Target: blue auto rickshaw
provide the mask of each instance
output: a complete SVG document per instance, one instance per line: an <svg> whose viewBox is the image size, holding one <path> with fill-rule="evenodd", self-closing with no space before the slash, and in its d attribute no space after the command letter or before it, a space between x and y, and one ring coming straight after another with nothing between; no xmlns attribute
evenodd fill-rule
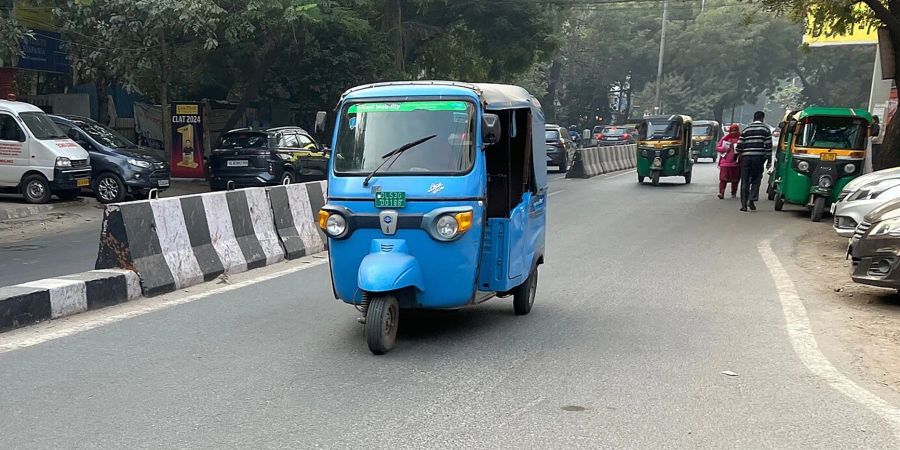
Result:
<svg viewBox="0 0 900 450"><path fill-rule="evenodd" d="M432 81L380 83L353 88L344 93L338 105L328 179L327 201L317 218L328 239L331 275L336 298L359 309L369 349L379 355L394 348L401 309L458 309L496 297L512 296L515 314L528 315L534 302L539 267L544 261L547 191L544 115L538 101L524 89L516 86ZM317 128L324 126L325 113L318 113Z"/></svg>

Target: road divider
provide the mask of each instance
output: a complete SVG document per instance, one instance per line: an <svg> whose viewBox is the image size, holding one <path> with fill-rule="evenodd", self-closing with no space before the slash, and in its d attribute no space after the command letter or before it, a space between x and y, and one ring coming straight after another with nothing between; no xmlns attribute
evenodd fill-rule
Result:
<svg viewBox="0 0 900 450"><path fill-rule="evenodd" d="M21 327L45 320L59 318L132 300L142 296L137 274L128 270L96 270L82 273L34 281L17 285L0 288L0 331Z"/></svg>
<svg viewBox="0 0 900 450"><path fill-rule="evenodd" d="M630 169L636 167L636 145L631 145L596 147L577 149L571 167L566 174L566 178L590 178L599 175L612 172Z"/></svg>
<svg viewBox="0 0 900 450"><path fill-rule="evenodd" d="M212 280L224 274L236 273L319 252L324 249L324 238L315 227L315 212L324 202L324 182L208 193L137 202L108 205L104 216L96 269L115 268L132 270L139 274L143 295L153 296Z"/></svg>

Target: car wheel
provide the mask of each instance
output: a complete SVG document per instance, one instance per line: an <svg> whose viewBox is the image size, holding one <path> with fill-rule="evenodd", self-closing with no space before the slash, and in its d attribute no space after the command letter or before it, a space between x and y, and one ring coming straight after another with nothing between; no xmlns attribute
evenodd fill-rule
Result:
<svg viewBox="0 0 900 450"><path fill-rule="evenodd" d="M125 186L121 179L116 175L111 173L104 173L95 179L94 184L94 190L95 196L99 202L105 204L121 202L125 198L126 190Z"/></svg>
<svg viewBox="0 0 900 450"><path fill-rule="evenodd" d="M292 171L286 170L284 170L280 179L280 184L283 185L292 184L296 182L296 178Z"/></svg>
<svg viewBox="0 0 900 450"><path fill-rule="evenodd" d="M559 165L558 168L558 172L561 173L565 173L567 172L568 164L568 160L567 155L563 155Z"/></svg>
<svg viewBox="0 0 900 450"><path fill-rule="evenodd" d="M61 200L66 201L72 201L78 198L81 193L80 189L76 189L72 190L59 191L54 194Z"/></svg>
<svg viewBox="0 0 900 450"><path fill-rule="evenodd" d="M41 204L49 202L51 195L50 187L48 181L43 175L37 174L33 174L28 176L27 176L22 180L21 187L22 194L24 195L26 202L34 204Z"/></svg>

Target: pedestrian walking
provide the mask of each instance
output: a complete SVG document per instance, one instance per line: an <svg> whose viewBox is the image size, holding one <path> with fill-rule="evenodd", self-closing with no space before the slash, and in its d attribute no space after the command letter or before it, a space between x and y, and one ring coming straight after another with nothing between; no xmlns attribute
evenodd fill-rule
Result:
<svg viewBox="0 0 900 450"><path fill-rule="evenodd" d="M755 202L758 201L760 187L764 170L769 168L771 164L772 148L772 137L770 128L764 123L765 113L761 111L754 112L753 122L745 128L740 137L737 147L741 169L741 206L740 210L746 212L748 208L752 210L756 210Z"/></svg>
<svg viewBox="0 0 900 450"><path fill-rule="evenodd" d="M741 136L740 127L736 124L732 124L729 128L728 132L717 144L716 149L720 156L718 161L719 171L719 189L718 198L723 199L727 185L731 183L731 198L737 197L736 196L741 178L741 168L737 157L736 148Z"/></svg>

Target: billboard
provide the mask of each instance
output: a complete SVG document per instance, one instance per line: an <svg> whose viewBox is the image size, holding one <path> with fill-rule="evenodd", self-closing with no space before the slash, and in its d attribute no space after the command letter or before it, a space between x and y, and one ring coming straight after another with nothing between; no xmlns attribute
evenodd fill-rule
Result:
<svg viewBox="0 0 900 450"><path fill-rule="evenodd" d="M878 43L878 31L879 23L870 21L867 23L855 23L846 33L840 34L836 34L832 29L831 23L817 21L811 13L807 19L806 27L803 37L803 43L813 47L818 47L836 45L853 45L874 44ZM858 4L854 7L859 11L860 15L865 14L867 6Z"/></svg>
<svg viewBox="0 0 900 450"><path fill-rule="evenodd" d="M203 123L203 104L194 102L178 102L171 105L172 150L170 163L171 177L184 178L204 178Z"/></svg>

